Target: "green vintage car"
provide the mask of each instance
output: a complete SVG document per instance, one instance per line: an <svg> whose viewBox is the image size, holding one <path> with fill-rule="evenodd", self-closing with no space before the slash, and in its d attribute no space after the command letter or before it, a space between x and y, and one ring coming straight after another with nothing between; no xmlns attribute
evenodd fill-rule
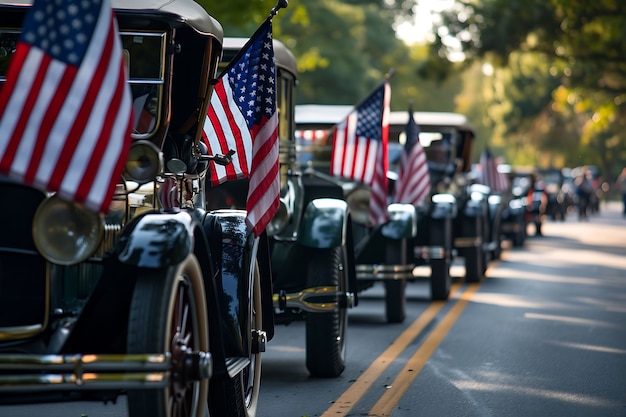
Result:
<svg viewBox="0 0 626 417"><path fill-rule="evenodd" d="M277 103L279 111L279 128L281 188L280 209L267 228L270 242L275 324L286 324L303 319L306 323L306 365L310 375L318 377L336 377L345 370L348 316L348 309L356 305L356 275L353 255L352 218L343 196L343 189L334 182L304 175L298 164L294 134L294 113L297 84L297 69L295 57L283 43L274 39L274 50L277 73ZM247 179L227 182L208 191L214 207L244 207L248 188ZM224 41L224 63L229 62L245 44L247 39L226 37Z"/></svg>

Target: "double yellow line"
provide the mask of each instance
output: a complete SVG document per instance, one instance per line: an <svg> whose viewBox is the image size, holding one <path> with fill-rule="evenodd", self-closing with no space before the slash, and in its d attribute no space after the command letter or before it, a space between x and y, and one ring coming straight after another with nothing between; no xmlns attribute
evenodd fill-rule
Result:
<svg viewBox="0 0 626 417"><path fill-rule="evenodd" d="M473 295L479 289L479 284L469 284L465 290L443 318L419 347L393 382L391 388L384 393L367 415L388 416L407 390L412 382L417 376L428 360L460 315ZM432 321L449 301L434 301L428 307L370 366L334 403L321 417L337 417L347 415L387 368ZM461 284L456 283L452 285L450 299L459 291Z"/></svg>

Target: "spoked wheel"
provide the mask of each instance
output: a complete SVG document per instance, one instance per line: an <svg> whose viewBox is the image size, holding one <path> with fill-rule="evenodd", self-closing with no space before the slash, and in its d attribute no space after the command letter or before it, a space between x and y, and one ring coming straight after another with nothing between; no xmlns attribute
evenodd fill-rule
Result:
<svg viewBox="0 0 626 417"><path fill-rule="evenodd" d="M211 416L222 417L256 417L261 379L261 352L253 350L256 345L252 340L262 328L261 286L259 269L255 260L250 272L252 277L250 302L248 307L249 317L245 334L249 335L249 340L247 340L249 364L233 377L211 378L211 395L209 406Z"/></svg>
<svg viewBox="0 0 626 417"><path fill-rule="evenodd" d="M192 253L178 266L157 270L144 270L137 278L130 309L127 340L127 352L132 353L171 353L172 368L169 385L164 389L141 390L129 390L128 395L128 411L130 417L204 417L207 411L208 391L208 375L197 379L197 369L192 369L191 363L195 363L194 354L201 352L209 352L208 317L203 277L197 258Z"/></svg>
<svg viewBox="0 0 626 417"><path fill-rule="evenodd" d="M306 318L306 366L312 377L335 377L340 375L345 368L346 346L346 333L348 322L347 305L341 305L332 312L308 312ZM345 293L348 291L347 262L347 254L345 246L328 249L310 249L307 264L307 282L309 287L326 286L336 287L338 291ZM337 299L333 296L325 300L321 297L316 297L316 301L334 303Z"/></svg>

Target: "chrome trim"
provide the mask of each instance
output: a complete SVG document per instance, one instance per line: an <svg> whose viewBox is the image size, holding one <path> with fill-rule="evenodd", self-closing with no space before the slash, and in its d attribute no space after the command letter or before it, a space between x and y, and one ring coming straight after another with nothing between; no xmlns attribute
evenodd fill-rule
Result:
<svg viewBox="0 0 626 417"><path fill-rule="evenodd" d="M455 238L454 242L454 246L457 247L467 248L474 247L479 247L483 244L482 238L481 236L478 236L474 237L467 237Z"/></svg>
<svg viewBox="0 0 626 417"><path fill-rule="evenodd" d="M349 292L344 292L338 291L338 286L319 286L305 289L296 293L283 293L273 295L273 307L279 311L283 311L287 308L297 308L307 312L332 312L339 308L350 308L354 307L354 294ZM323 296L324 297L334 296L337 300L333 302L320 302L310 301L308 300Z"/></svg>
<svg viewBox="0 0 626 417"><path fill-rule="evenodd" d="M432 259L445 259L445 248L442 246L415 246L414 249L414 256L420 258L427 260Z"/></svg>
<svg viewBox="0 0 626 417"><path fill-rule="evenodd" d="M369 264L356 265L356 271L357 279L370 280L389 280L387 279L397 280L413 278L413 269L417 266L413 264L395 265Z"/></svg>
<svg viewBox="0 0 626 417"><path fill-rule="evenodd" d="M0 354L0 393L7 393L70 390L129 389L164 388L169 384L171 362L170 353L165 354L88 354L48 355ZM9 376L6 371L17 371Z"/></svg>

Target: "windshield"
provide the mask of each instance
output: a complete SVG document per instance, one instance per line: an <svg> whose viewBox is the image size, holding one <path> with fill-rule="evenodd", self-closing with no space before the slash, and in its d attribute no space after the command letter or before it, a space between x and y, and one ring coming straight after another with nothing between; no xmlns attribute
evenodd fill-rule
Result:
<svg viewBox="0 0 626 417"><path fill-rule="evenodd" d="M128 71L130 86L133 98L134 122L133 136L142 138L150 136L155 130L158 124L160 103L162 99L164 78L165 34L152 32L132 33L121 33L125 63ZM8 68L12 58L15 53L20 33L16 31L5 30L0 32L0 89L6 78Z"/></svg>
<svg viewBox="0 0 626 417"><path fill-rule="evenodd" d="M163 98L165 43L165 34L160 32L121 32L125 61L128 71L129 82L133 98L134 123L133 136L140 138L148 137L153 134L159 124L160 114L160 103Z"/></svg>

